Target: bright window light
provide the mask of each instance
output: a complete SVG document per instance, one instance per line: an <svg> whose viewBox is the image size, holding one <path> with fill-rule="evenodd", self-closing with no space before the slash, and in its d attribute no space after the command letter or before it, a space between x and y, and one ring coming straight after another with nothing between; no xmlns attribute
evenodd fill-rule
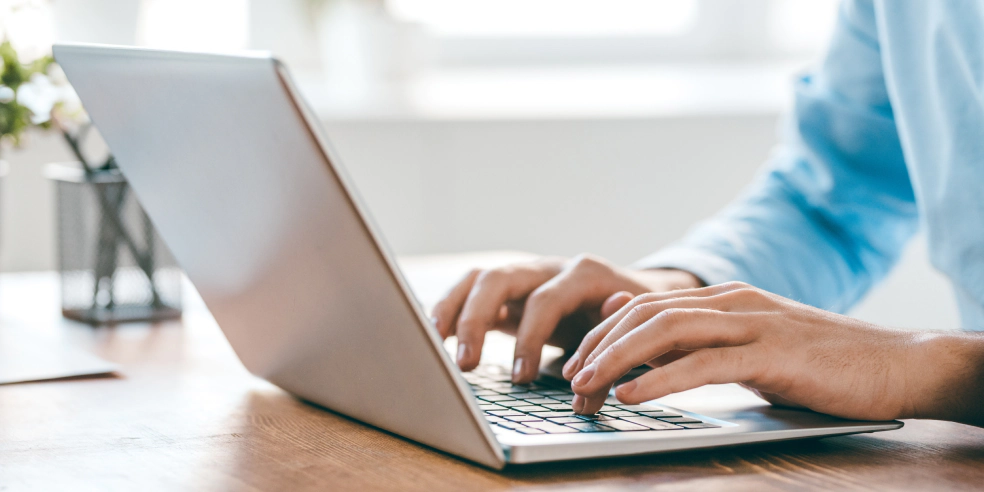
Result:
<svg viewBox="0 0 984 492"><path fill-rule="evenodd" d="M22 62L27 63L50 53L50 47L54 38L51 12L48 3L41 0L0 0L0 41L8 39L18 52Z"/></svg>
<svg viewBox="0 0 984 492"><path fill-rule="evenodd" d="M825 47L836 21L839 0L784 0L773 3L769 14L770 35L775 46L782 51L818 51Z"/></svg>
<svg viewBox="0 0 984 492"><path fill-rule="evenodd" d="M623 36L671 36L683 34L694 25L697 14L697 0L609 0L602 2L595 0L387 0L387 7L395 18L421 24L438 35L464 37L600 37Z"/></svg>
<svg viewBox="0 0 984 492"><path fill-rule="evenodd" d="M143 0L141 4L138 33L138 43L142 45L171 49L204 50L236 50L246 47L248 40L248 0Z"/></svg>

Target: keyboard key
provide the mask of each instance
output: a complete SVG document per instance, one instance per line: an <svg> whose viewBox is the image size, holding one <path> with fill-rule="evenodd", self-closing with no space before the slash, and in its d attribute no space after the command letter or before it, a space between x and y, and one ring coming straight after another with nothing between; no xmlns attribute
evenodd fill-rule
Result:
<svg viewBox="0 0 984 492"><path fill-rule="evenodd" d="M720 426L708 423L681 423L680 426L687 429L694 429L715 428L719 428Z"/></svg>
<svg viewBox="0 0 984 492"><path fill-rule="evenodd" d="M556 390L539 390L536 392L542 395L546 396L559 395L563 395L570 394L570 392L568 391Z"/></svg>
<svg viewBox="0 0 984 492"><path fill-rule="evenodd" d="M551 398L561 401L565 401L567 402L571 401L574 397L574 395L572 394L563 394L559 395L551 395Z"/></svg>
<svg viewBox="0 0 984 492"><path fill-rule="evenodd" d="M576 429L581 432L612 432L616 430L612 427L598 423L592 422L583 422L578 423L574 423L566 424L568 426Z"/></svg>
<svg viewBox="0 0 984 492"><path fill-rule="evenodd" d="M504 407L511 408L526 406L530 406L530 404L524 401L520 400L515 400L511 401L497 401L496 404Z"/></svg>
<svg viewBox="0 0 984 492"><path fill-rule="evenodd" d="M538 429L550 434L575 433L579 432L578 430L573 428L548 422L529 422L527 426Z"/></svg>
<svg viewBox="0 0 984 492"><path fill-rule="evenodd" d="M609 405L620 405L621 403L614 397L609 397L605 400L604 404Z"/></svg>
<svg viewBox="0 0 984 492"><path fill-rule="evenodd" d="M524 400L531 404L543 405L544 404L555 404L559 401L551 398L543 398L538 397L534 398L529 398Z"/></svg>
<svg viewBox="0 0 984 492"><path fill-rule="evenodd" d="M582 423L585 421L573 416L568 417L557 417L546 419L552 422L560 424L578 423Z"/></svg>
<svg viewBox="0 0 984 492"><path fill-rule="evenodd" d="M541 398L541 394L526 392L524 393L509 393L508 396L517 399L526 399L535 398L533 399Z"/></svg>
<svg viewBox="0 0 984 492"><path fill-rule="evenodd" d="M494 404L480 404L479 403L478 408L484 411L497 410L505 410L506 408L502 406Z"/></svg>
<svg viewBox="0 0 984 492"><path fill-rule="evenodd" d="M509 421L518 422L531 422L542 421L543 419L534 416L528 415L523 415L519 416L509 416L504 418Z"/></svg>
<svg viewBox="0 0 984 492"><path fill-rule="evenodd" d="M629 417L638 416L634 412L619 410L621 411L607 412L602 412L602 414L612 417Z"/></svg>
<svg viewBox="0 0 984 492"><path fill-rule="evenodd" d="M478 386L485 388L494 390L506 388L510 388L511 384L492 381L488 382L479 383Z"/></svg>
<svg viewBox="0 0 984 492"><path fill-rule="evenodd" d="M515 431L520 433L529 435L536 434L543 434L547 433L542 430L528 427L522 427L524 428L519 428L515 429Z"/></svg>
<svg viewBox="0 0 984 492"><path fill-rule="evenodd" d="M640 431L651 430L644 426L623 420L611 420L609 421L605 421L603 424L609 426L621 431Z"/></svg>
<svg viewBox="0 0 984 492"><path fill-rule="evenodd" d="M506 434L513 433L513 431L509 429L497 426L492 426L491 431L495 434Z"/></svg>
<svg viewBox="0 0 984 492"><path fill-rule="evenodd" d="M538 412L547 411L549 410L545 408L540 406L530 405L526 406L516 406L511 409L525 413Z"/></svg>
<svg viewBox="0 0 984 492"><path fill-rule="evenodd" d="M607 405L603 405L599 411L602 412L608 412L619 411L620 409L616 407Z"/></svg>
<svg viewBox="0 0 984 492"><path fill-rule="evenodd" d="M604 415L594 414L596 415L576 415L577 418L587 421L604 422L604 421L617 420L617 418Z"/></svg>
<svg viewBox="0 0 984 492"><path fill-rule="evenodd" d="M496 390L502 393L506 394L511 393L528 393L530 389L526 386L518 385L507 385L500 390Z"/></svg>
<svg viewBox="0 0 984 492"><path fill-rule="evenodd" d="M681 427L650 417L644 417L640 416L638 417L627 417L622 419L622 420L645 426L653 430L663 430L680 429Z"/></svg>
<svg viewBox="0 0 984 492"><path fill-rule="evenodd" d="M491 423L495 423L504 421L504 418L490 415L485 415L486 420Z"/></svg>
<svg viewBox="0 0 984 492"><path fill-rule="evenodd" d="M476 396L488 396L497 395L499 394L491 390L485 389L481 389L479 390L474 390L473 393Z"/></svg>
<svg viewBox="0 0 984 492"><path fill-rule="evenodd" d="M659 419L665 422L675 423L679 423L694 424L703 423L702 421L688 417L684 417L680 416L681 417L659 417Z"/></svg>
<svg viewBox="0 0 984 492"><path fill-rule="evenodd" d="M486 412L491 415L500 416L516 416L523 415L523 413L517 411L511 410L494 410Z"/></svg>
<svg viewBox="0 0 984 492"><path fill-rule="evenodd" d="M644 411L642 412L637 412L643 415L653 417L678 417L681 415L677 414L668 413L664 411Z"/></svg>
<svg viewBox="0 0 984 492"><path fill-rule="evenodd" d="M651 411L649 412L658 411L662 411L658 407L654 407L649 405L619 405L617 406L623 410L635 412Z"/></svg>
<svg viewBox="0 0 984 492"><path fill-rule="evenodd" d="M521 423L508 421L505 421L496 423L500 426L512 429L521 428L525 426Z"/></svg>
<svg viewBox="0 0 984 492"><path fill-rule="evenodd" d="M545 418L563 417L575 415L573 411L546 411L544 412L532 412L531 414L538 417Z"/></svg>
<svg viewBox="0 0 984 492"><path fill-rule="evenodd" d="M559 404L548 404L542 405L546 408L557 411L570 410L572 410L572 406L569 404L561 404L557 403Z"/></svg>
<svg viewBox="0 0 984 492"><path fill-rule="evenodd" d="M515 399L505 395L499 395L497 394L495 395L479 396L480 399L491 402L506 401L514 401Z"/></svg>

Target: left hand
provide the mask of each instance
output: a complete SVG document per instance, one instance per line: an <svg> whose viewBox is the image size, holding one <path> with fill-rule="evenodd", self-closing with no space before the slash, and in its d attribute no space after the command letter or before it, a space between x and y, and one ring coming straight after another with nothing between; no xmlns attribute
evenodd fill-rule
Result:
<svg viewBox="0 0 984 492"><path fill-rule="evenodd" d="M639 295L590 332L564 369L564 376L572 381L572 388L577 395L571 404L579 414L597 413L615 382L634 367L647 363L655 369L616 388L616 398L623 403L639 403L707 384L741 383L771 402L805 407L820 412L852 419L883 420L913 416L910 364L915 362L911 350L920 334L878 327L859 320L810 307L741 283L729 283L709 287Z"/></svg>

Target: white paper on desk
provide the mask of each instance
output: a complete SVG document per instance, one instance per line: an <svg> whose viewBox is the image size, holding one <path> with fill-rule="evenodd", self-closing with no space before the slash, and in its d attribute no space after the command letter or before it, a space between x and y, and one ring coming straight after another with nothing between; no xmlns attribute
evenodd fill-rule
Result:
<svg viewBox="0 0 984 492"><path fill-rule="evenodd" d="M26 327L0 326L0 384L48 380L69 377L106 374L116 371L118 367L114 364L97 357L71 345L66 341L47 337L34 332Z"/></svg>

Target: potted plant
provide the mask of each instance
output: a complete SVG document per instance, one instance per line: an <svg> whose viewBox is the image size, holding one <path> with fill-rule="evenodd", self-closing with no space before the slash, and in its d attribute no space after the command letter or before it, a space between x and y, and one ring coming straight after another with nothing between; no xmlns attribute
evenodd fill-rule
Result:
<svg viewBox="0 0 984 492"><path fill-rule="evenodd" d="M55 182L58 201L59 264L61 273L62 312L67 317L94 324L139 320L155 320L181 316L181 272L119 171L111 155L93 159L83 151L85 140L93 129L60 71L49 55L27 64L21 63L13 46L5 41L0 46L3 68L0 81L0 138L8 145L19 145L24 131L32 127L59 131L76 157L77 162L49 165L47 175Z"/></svg>
<svg viewBox="0 0 984 492"><path fill-rule="evenodd" d="M47 128L52 124L47 116L51 111L51 107L46 107L45 101L36 97L36 84L40 83L50 66L52 61L50 57L39 58L28 64L22 64L10 41L4 40L0 43L0 189L10 166L3 159L4 150L20 144L24 132L34 126Z"/></svg>

